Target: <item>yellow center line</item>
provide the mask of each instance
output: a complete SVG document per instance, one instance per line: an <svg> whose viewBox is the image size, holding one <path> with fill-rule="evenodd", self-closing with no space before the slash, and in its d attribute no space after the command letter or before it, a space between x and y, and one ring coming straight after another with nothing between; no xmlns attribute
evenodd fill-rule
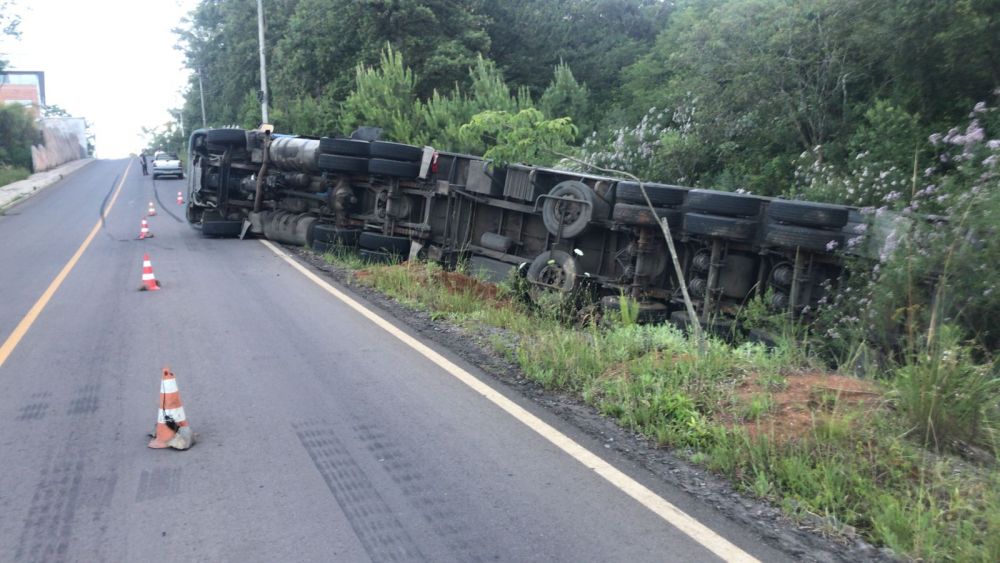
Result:
<svg viewBox="0 0 1000 563"><path fill-rule="evenodd" d="M2 366L30 328L81 257L99 231L103 222L107 217L120 193L132 163L130 159L125 171L112 197L109 201L101 217L75 253L49 285L45 291L18 324L0 348L0 368Z"/></svg>
<svg viewBox="0 0 1000 563"><path fill-rule="evenodd" d="M721 536L713 530L598 456L480 380L473 375L336 288L305 267L271 242L260 240L264 245L311 281L391 335L404 343L573 458L597 474L613 486L632 498L662 519L723 560L731 562L754 563L758 560Z"/></svg>

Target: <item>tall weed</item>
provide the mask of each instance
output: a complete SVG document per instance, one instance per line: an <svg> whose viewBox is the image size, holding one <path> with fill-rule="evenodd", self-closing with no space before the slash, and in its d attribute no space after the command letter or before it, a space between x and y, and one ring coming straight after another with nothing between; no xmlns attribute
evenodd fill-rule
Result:
<svg viewBox="0 0 1000 563"><path fill-rule="evenodd" d="M977 365L971 357L971 350L961 342L959 329L951 325L942 325L938 331L937 337L913 362L898 368L895 382L896 396L900 409L910 424L910 434L926 446L941 451L971 444L993 447L992 432L995 427L998 404L1000 400L1000 380L995 373L995 364Z"/></svg>

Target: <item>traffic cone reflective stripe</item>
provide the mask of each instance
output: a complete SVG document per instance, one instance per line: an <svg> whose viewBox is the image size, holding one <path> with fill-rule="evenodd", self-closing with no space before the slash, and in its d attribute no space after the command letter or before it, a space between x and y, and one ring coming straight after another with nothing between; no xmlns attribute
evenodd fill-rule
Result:
<svg viewBox="0 0 1000 563"><path fill-rule="evenodd" d="M143 256L143 266L142 279L143 285L139 290L152 291L160 290L159 283L156 279L152 269L152 265L148 253Z"/></svg>
<svg viewBox="0 0 1000 563"><path fill-rule="evenodd" d="M148 205L148 216L154 216L156 215L156 211L153 203L151 200Z"/></svg>
<svg viewBox="0 0 1000 563"><path fill-rule="evenodd" d="M182 205L184 203L183 200L182 192L179 191L177 197L177 203L178 205Z"/></svg>
<svg viewBox="0 0 1000 563"><path fill-rule="evenodd" d="M161 381L160 398L160 408L158 409L157 422L153 438L148 444L148 448L161 449L169 447L182 450L189 448L194 442L194 437L187 420L181 401L175 375L168 369L164 367Z"/></svg>

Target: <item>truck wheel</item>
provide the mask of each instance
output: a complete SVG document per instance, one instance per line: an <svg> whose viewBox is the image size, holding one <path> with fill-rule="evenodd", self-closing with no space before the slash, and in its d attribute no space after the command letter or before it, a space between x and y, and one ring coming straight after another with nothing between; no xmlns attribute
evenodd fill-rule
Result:
<svg viewBox="0 0 1000 563"><path fill-rule="evenodd" d="M690 189L684 187L662 184L644 182L643 184L650 201L654 207L665 207L682 205ZM638 204L647 205L637 182L623 181L617 184L615 201L621 203Z"/></svg>
<svg viewBox="0 0 1000 563"><path fill-rule="evenodd" d="M317 242L329 243L333 245L338 245L348 247L353 247L357 245L358 239L361 232L359 229L341 228L326 224L314 224L311 228L310 232L308 236L313 245Z"/></svg>
<svg viewBox="0 0 1000 563"><path fill-rule="evenodd" d="M801 201L774 200L769 203L767 210L767 216L775 221L808 227L829 228L838 229L848 224L849 208L841 206Z"/></svg>
<svg viewBox="0 0 1000 563"><path fill-rule="evenodd" d="M555 197L562 197L589 203L577 203L567 200L545 199L543 204L542 215L544 224L549 233L569 239L575 238L585 232L593 219L605 219L608 214L608 204L584 183L574 180L568 180L559 183L552 190L549 195Z"/></svg>
<svg viewBox="0 0 1000 563"><path fill-rule="evenodd" d="M369 157L370 142L360 140L324 137L320 139L319 148L321 154L330 154L361 157Z"/></svg>
<svg viewBox="0 0 1000 563"><path fill-rule="evenodd" d="M211 129L206 134L206 141L210 144L225 146L231 146L245 148L247 142L246 135L246 131L242 129Z"/></svg>
<svg viewBox="0 0 1000 563"><path fill-rule="evenodd" d="M641 324L659 324L667 321L669 317L670 311L669 307L664 303L657 301L641 301L638 305L638 311L637 322Z"/></svg>
<svg viewBox="0 0 1000 563"><path fill-rule="evenodd" d="M423 155L423 148L412 145L383 141L375 141L370 144L370 156L374 158L401 161L411 161L421 162Z"/></svg>
<svg viewBox="0 0 1000 563"><path fill-rule="evenodd" d="M689 191L686 202L687 210L700 213L706 213L714 215L735 216L753 216L757 215L764 200L758 197L732 193L698 189Z"/></svg>
<svg viewBox="0 0 1000 563"><path fill-rule="evenodd" d="M565 293L571 292L575 287L578 268L578 264L575 258L566 252L558 250L550 250L539 255L534 259L529 267L526 278L532 283L529 293L532 300L537 303L544 292L551 291L557 291Z"/></svg>
<svg viewBox="0 0 1000 563"><path fill-rule="evenodd" d="M202 223L201 230L202 234L207 237L238 237L242 230L242 221L235 221L219 219L204 219Z"/></svg>
<svg viewBox="0 0 1000 563"><path fill-rule="evenodd" d="M756 222L752 220L693 213L687 213L684 217L684 231L689 234L739 241L752 241L756 233Z"/></svg>
<svg viewBox="0 0 1000 563"><path fill-rule="evenodd" d="M404 257L409 255L411 243L410 239L406 237L389 236L368 232L362 232L358 239L358 246L363 249L390 253Z"/></svg>
<svg viewBox="0 0 1000 563"><path fill-rule="evenodd" d="M844 233L789 225L775 224L767 224L764 236L764 240L766 244L773 246L792 249L796 248L821 253L833 252L844 247L845 237Z"/></svg>
<svg viewBox="0 0 1000 563"><path fill-rule="evenodd" d="M367 170L370 174L374 174L394 177L407 178L416 178L420 172L420 164L416 162L406 162L376 158L372 158L368 163Z"/></svg>
<svg viewBox="0 0 1000 563"><path fill-rule="evenodd" d="M659 227L659 222L658 218L666 218L670 226L678 226L682 217L680 211L670 208L659 208L655 209L656 215L655 217L646 204L636 204L618 203L613 206L612 219L615 222L633 226L648 227Z"/></svg>
<svg viewBox="0 0 1000 563"><path fill-rule="evenodd" d="M337 172L360 173L367 172L368 160L364 158L325 154L320 154L317 165L322 170Z"/></svg>
<svg viewBox="0 0 1000 563"><path fill-rule="evenodd" d="M364 261L370 264L394 264L406 259L404 257L400 257L399 255L386 252L367 250L362 249L358 251L359 257Z"/></svg>

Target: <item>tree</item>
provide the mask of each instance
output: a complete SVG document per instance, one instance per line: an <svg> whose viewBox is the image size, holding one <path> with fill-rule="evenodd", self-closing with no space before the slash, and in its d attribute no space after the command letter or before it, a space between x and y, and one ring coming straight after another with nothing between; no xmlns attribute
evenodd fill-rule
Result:
<svg viewBox="0 0 1000 563"><path fill-rule="evenodd" d="M208 123L216 125L226 125L239 122L242 103L248 91L258 91L259 85L257 14L255 0L204 0L185 18L184 26L174 30L179 37L179 47L185 54L188 68L201 72ZM269 0L265 5L266 34L265 49L269 61L273 64L275 38L285 36L290 14L299 0ZM198 77L192 75L185 105L185 121L195 123L201 121Z"/></svg>
<svg viewBox="0 0 1000 563"><path fill-rule="evenodd" d="M359 22L364 10L362 3L346 0L300 0L289 19L287 33L276 39L273 89L279 97L309 96L313 97L328 96L336 100L343 100L355 84L355 68L359 63L373 64L378 62L378 50L371 56L366 38L362 34Z"/></svg>
<svg viewBox="0 0 1000 563"><path fill-rule="evenodd" d="M17 2L13 0L0 0L0 34L2 34L17 38L21 36L18 28L21 22L20 15L16 12ZM0 62L0 70L2 70L2 62Z"/></svg>
<svg viewBox="0 0 1000 563"><path fill-rule="evenodd" d="M791 156L840 140L848 130L855 100L865 89L865 72L858 62L866 59L850 39L856 16L861 13L867 0L715 0L706 2L687 1L672 17L669 27L658 37L655 49L626 71L632 115L639 115L649 108L691 108L690 125L703 147L712 153L704 168L694 171L696 177L726 173L736 177L736 184L770 194L791 175Z"/></svg>
<svg viewBox="0 0 1000 563"><path fill-rule="evenodd" d="M566 117L548 120L538 109L528 108L514 113L503 111L487 111L475 115L470 122L461 128L461 135L470 143L482 142L489 147L483 155L487 158L492 159L499 165L520 162L543 165L553 163L559 159L561 153L568 152L568 144L575 136L577 132L570 119Z"/></svg>
<svg viewBox="0 0 1000 563"><path fill-rule="evenodd" d="M568 65L561 61L555 68L553 78L539 100L539 109L549 117L569 116L577 126L580 136L589 133L592 129L590 111L590 93L585 84L578 83Z"/></svg>
<svg viewBox="0 0 1000 563"><path fill-rule="evenodd" d="M0 165L7 165L30 169L32 165L31 145L41 142L40 133L36 127L34 117L20 104L0 105Z"/></svg>
<svg viewBox="0 0 1000 563"><path fill-rule="evenodd" d="M53 104L42 107L42 116L47 118L50 117L71 117L70 113L58 105Z"/></svg>
<svg viewBox="0 0 1000 563"><path fill-rule="evenodd" d="M399 142L415 142L418 134L417 115L419 106L416 94L414 73L404 65L402 54L387 45L381 56L378 68L369 67L359 64L356 69L356 87L343 103L340 121L342 131L349 131L361 125L372 125L382 127L388 139Z"/></svg>
<svg viewBox="0 0 1000 563"><path fill-rule="evenodd" d="M360 29L369 53L377 52L386 42L403 55L420 78L415 86L417 94L422 97L430 96L435 89L463 81L467 69L474 64L477 56L488 51L491 39L485 28L487 19L480 14L472 0L384 0L375 2L359 3L363 8L356 23Z"/></svg>
<svg viewBox="0 0 1000 563"><path fill-rule="evenodd" d="M620 72L649 50L672 8L671 3L653 0L480 0L479 9L491 19L487 29L492 40L488 57L495 61L512 84L527 86L533 95L540 95L546 87L552 68L562 61L574 70L575 77L592 89L595 105L606 106L617 98L621 82Z"/></svg>

